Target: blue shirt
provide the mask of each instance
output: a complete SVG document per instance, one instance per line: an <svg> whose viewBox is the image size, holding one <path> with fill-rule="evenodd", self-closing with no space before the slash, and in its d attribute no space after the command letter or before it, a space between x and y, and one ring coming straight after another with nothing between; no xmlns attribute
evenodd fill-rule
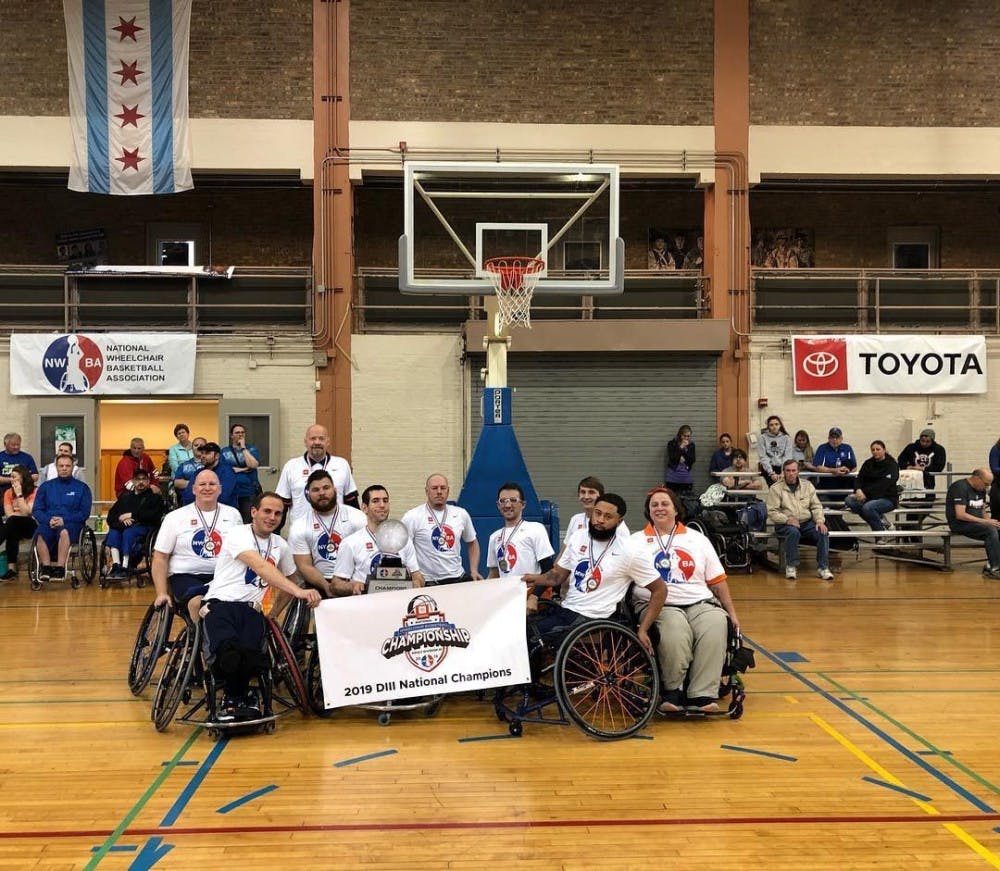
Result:
<svg viewBox="0 0 1000 871"><path fill-rule="evenodd" d="M857 467L857 461L852 447L848 444L843 442L835 448L827 442L815 449L812 462L815 467L837 468L846 467L853 470ZM817 479L816 484L817 489L847 489L853 484L852 479L825 477Z"/></svg>
<svg viewBox="0 0 1000 871"><path fill-rule="evenodd" d="M215 472L220 481L221 491L218 502L236 508L237 502L235 493L236 483L236 476L231 467L220 460L212 471ZM178 491L181 505L187 505L194 502L193 480L204 467L200 461L190 460L181 464L174 479L185 479L188 483L186 487Z"/></svg>
<svg viewBox="0 0 1000 871"><path fill-rule="evenodd" d="M248 469L236 473L235 468L242 468L246 466L244 458L244 450L259 462L260 458L257 448L253 446L248 446L244 449L236 449L230 445L223 448L220 457L220 464L225 464L235 471L236 483L235 494L237 498L256 495L259 485L259 480L257 468Z"/></svg>
<svg viewBox="0 0 1000 871"><path fill-rule="evenodd" d="M34 458L28 453L21 451L15 454L11 454L5 450L0 452L0 476L5 477L10 477L13 467L17 465L21 465L25 467L33 474L38 475L38 470ZM10 487L10 483L0 485L0 495Z"/></svg>

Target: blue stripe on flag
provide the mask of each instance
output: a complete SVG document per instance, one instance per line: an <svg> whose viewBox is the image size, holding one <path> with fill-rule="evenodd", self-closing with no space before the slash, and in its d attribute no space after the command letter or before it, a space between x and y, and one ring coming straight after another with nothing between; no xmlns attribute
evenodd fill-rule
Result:
<svg viewBox="0 0 1000 871"><path fill-rule="evenodd" d="M107 92L108 66L106 50L105 0L82 0L84 40L85 91L86 107L88 176L88 190L97 193L109 193L110 185L108 127L108 96Z"/></svg>
<svg viewBox="0 0 1000 871"><path fill-rule="evenodd" d="M172 2L168 0L150 0L150 25L152 68L152 107L153 191L157 194L174 192L173 117L172 91L173 87L173 59Z"/></svg>

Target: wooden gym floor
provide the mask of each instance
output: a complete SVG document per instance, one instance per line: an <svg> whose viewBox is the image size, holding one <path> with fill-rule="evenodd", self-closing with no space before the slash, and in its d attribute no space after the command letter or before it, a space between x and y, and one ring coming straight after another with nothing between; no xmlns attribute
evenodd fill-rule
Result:
<svg viewBox="0 0 1000 871"><path fill-rule="evenodd" d="M447 700L437 719L400 715L381 728L369 712L345 710L330 720L283 718L272 736L234 737L213 744L202 731L178 725L159 735L149 721L149 696L133 699L124 680L135 629L150 597L150 590L49 587L32 595L24 578L0 586L0 711L0 867L21 869L318 868L585 868L950 869L1000 867L1000 763L996 748L1000 706L1000 585L981 579L978 563L947 573L847 557L835 583L823 583L806 569L796 584L763 570L730 580L745 632L757 653L743 720L655 721L639 738L601 744L571 727L525 725L523 738L511 739L488 705L464 696Z"/></svg>

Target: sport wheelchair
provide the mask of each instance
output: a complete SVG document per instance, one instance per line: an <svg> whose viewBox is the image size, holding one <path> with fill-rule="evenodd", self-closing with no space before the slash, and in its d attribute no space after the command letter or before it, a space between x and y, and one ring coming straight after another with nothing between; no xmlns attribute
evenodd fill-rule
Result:
<svg viewBox="0 0 1000 871"><path fill-rule="evenodd" d="M64 577L44 579L40 576L40 563L37 547L38 531L32 536L29 564L29 578L31 591L39 592L45 583L67 581L73 589L79 588L83 582L91 584L96 574L97 560L97 549L95 532L90 525L83 525L76 541L71 545L65 569Z"/></svg>
<svg viewBox="0 0 1000 871"><path fill-rule="evenodd" d="M110 577L112 567L111 550L107 543L107 536L102 541L97 565L99 585L101 589L116 583L130 584L134 578L137 588L145 587L148 580L151 580L151 570L154 544L159 529L158 525L148 529L142 540L134 542L128 556L128 563L124 577Z"/></svg>
<svg viewBox="0 0 1000 871"><path fill-rule="evenodd" d="M151 710L151 717L157 730L166 731L182 703L191 706L175 720L182 723L204 727L211 739L216 740L226 731L246 732L250 731L273 732L278 717L296 710L308 716L309 706L306 691L296 660L280 627L271 617L265 617L266 627L264 646L266 665L257 677L255 690L260 702L260 716L250 719L220 720L218 716L218 697L221 688L211 668L205 660L201 622L193 622L184 606L179 611L185 625L172 643L158 683Z"/></svg>
<svg viewBox="0 0 1000 871"><path fill-rule="evenodd" d="M653 658L642 646L636 633L625 624L613 619L584 621L564 629L531 638L532 627L529 622L529 650L532 678L531 684L497 690L494 701L497 718L508 723L510 735L521 736L524 723L574 724L591 737L609 740L629 737L643 728L654 714L659 697L659 673ZM556 704L556 714L546 715L546 709Z"/></svg>

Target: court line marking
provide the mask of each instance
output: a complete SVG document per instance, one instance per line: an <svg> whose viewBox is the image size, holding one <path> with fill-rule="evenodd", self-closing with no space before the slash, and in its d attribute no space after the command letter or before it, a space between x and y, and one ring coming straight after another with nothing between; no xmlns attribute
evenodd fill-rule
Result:
<svg viewBox="0 0 1000 871"><path fill-rule="evenodd" d="M196 771L161 822L159 826L169 828L177 820L192 798L229 742L229 737L224 736L219 739L206 758Z"/></svg>
<svg viewBox="0 0 1000 871"><path fill-rule="evenodd" d="M891 790L923 802L931 802L933 799L917 792L870 776L865 776L860 779L866 782Z"/></svg>
<svg viewBox="0 0 1000 871"><path fill-rule="evenodd" d="M944 823L943 827L969 847L989 864L993 867L1000 869L1000 857L990 851L961 827L953 823Z"/></svg>
<svg viewBox="0 0 1000 871"><path fill-rule="evenodd" d="M389 749L351 758L333 763L334 767L339 768L382 757L396 754L398 751L394 749Z"/></svg>
<svg viewBox="0 0 1000 871"><path fill-rule="evenodd" d="M458 743L463 743L494 740L513 739L518 736L507 733L502 734L496 734L461 738L457 739Z"/></svg>
<svg viewBox="0 0 1000 871"><path fill-rule="evenodd" d="M982 813L996 813L994 809L951 778L902 744L874 723L814 682L774 657L766 648L744 635L743 638L764 656L769 659L829 703L866 728L914 764L939 781Z"/></svg>
<svg viewBox="0 0 1000 871"><path fill-rule="evenodd" d="M266 794L267 794L279 788L276 784L272 784L254 791L243 796L217 809L217 813L222 814L226 814Z"/></svg>
<svg viewBox="0 0 1000 871"><path fill-rule="evenodd" d="M727 744L721 744L720 747L722 749L767 757L777 759L783 761L794 762L798 761L797 757L784 754Z"/></svg>
<svg viewBox="0 0 1000 871"><path fill-rule="evenodd" d="M915 741L959 770L995 794L1000 794L1000 788L989 781L955 758L950 751L943 751L904 724L876 706L867 699L860 699L867 708L910 737ZM818 672L817 674L841 691L855 697L856 693L840 683L826 673ZM929 754L918 750L916 754L921 756Z"/></svg>
<svg viewBox="0 0 1000 871"><path fill-rule="evenodd" d="M174 769L176 765L166 765L143 794L126 814L116 828L110 832L99 850L85 866L84 871L93 871L115 843L126 830L128 826L142 810L159 787ZM191 747L202 732L202 727L197 727L179 749L172 759L175 763L181 759ZM99 836L104 833L94 833Z"/></svg>

